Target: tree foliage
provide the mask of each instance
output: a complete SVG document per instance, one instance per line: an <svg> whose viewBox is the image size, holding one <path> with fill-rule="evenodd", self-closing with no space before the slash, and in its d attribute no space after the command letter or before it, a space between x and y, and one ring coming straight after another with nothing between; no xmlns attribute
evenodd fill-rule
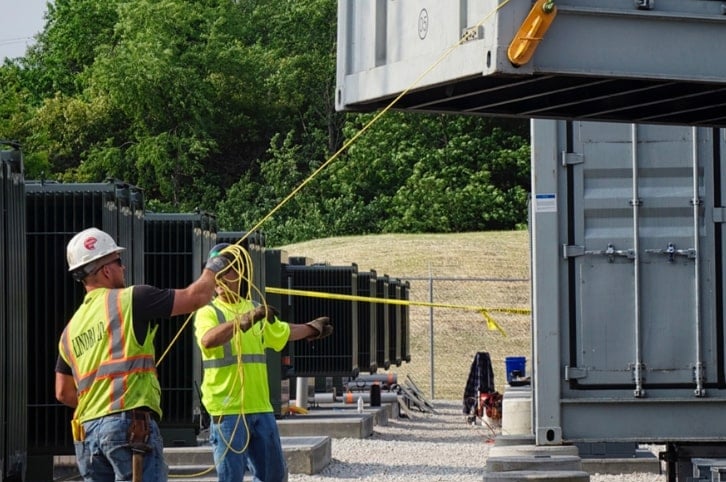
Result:
<svg viewBox="0 0 726 482"><path fill-rule="evenodd" d="M121 179L143 188L149 206L175 213L200 208L217 214L221 230L247 230L259 224L271 245L327 236L381 232L447 232L513 228L525 223L529 164L526 123L465 116L388 113L335 160L310 178L335 152L373 118L370 114L343 114L334 110L336 29L336 2L330 0L273 1L189 0L56 0L49 8L45 29L25 57L0 67L0 138L18 139L24 146L27 178L42 177L72 182L98 182L108 178Z"/></svg>

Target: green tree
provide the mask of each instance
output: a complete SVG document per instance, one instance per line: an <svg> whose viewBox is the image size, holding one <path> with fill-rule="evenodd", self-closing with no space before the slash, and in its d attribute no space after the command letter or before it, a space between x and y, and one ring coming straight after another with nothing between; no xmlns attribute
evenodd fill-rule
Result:
<svg viewBox="0 0 726 482"><path fill-rule="evenodd" d="M221 230L245 230L265 219L262 228L276 244L319 237L389 231L439 232L510 228L525 223L529 164L526 121L389 112L313 180L277 209L279 204L373 117L369 114L345 114L334 111L336 4L333 0L300 0L295 2L208 0L139 0L132 2L89 0L58 0L50 10L45 30L27 58L1 66L0 135L21 140L32 175L74 182L95 182L112 177L143 187L148 205L156 210L185 211L197 208L218 213Z"/></svg>

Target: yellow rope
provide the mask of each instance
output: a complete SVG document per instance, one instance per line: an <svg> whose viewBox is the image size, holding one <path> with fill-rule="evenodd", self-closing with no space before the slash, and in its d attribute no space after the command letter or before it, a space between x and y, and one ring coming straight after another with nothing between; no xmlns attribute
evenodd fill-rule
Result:
<svg viewBox="0 0 726 482"><path fill-rule="evenodd" d="M522 308L513 308L497 307L491 308L469 305L459 305L443 303L435 303L419 301L384 298L368 297L361 296L291 289L272 287L267 287L266 292L273 294L278 294L320 298L324 299L354 301L410 306L422 306L426 307L458 309L470 311L476 311L483 315L489 329L499 331L506 337L506 333L502 328L488 313L493 312L515 314L529 314L531 310Z"/></svg>

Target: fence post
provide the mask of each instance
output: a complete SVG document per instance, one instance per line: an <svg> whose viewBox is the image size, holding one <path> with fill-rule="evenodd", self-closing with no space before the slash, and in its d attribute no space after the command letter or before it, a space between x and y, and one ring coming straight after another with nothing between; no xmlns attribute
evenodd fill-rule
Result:
<svg viewBox="0 0 726 482"><path fill-rule="evenodd" d="M429 302L431 305L429 309L430 343L430 396L432 400L435 399L435 394L434 385L435 379L434 372L435 374L434 365L434 326L433 301L433 277L430 269L429 278Z"/></svg>

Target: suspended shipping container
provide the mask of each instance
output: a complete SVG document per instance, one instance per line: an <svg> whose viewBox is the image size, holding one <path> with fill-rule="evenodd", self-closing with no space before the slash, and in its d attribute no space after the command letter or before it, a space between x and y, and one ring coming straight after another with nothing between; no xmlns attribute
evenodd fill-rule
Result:
<svg viewBox="0 0 726 482"><path fill-rule="evenodd" d="M567 0L509 1L409 0L405 2L338 0L338 13L336 109L371 112L395 101L394 109L424 112L446 112L526 118L549 118L720 126L726 125L726 113L721 105L726 99L726 63L720 61L726 41L726 20L722 2L702 0Z"/></svg>

